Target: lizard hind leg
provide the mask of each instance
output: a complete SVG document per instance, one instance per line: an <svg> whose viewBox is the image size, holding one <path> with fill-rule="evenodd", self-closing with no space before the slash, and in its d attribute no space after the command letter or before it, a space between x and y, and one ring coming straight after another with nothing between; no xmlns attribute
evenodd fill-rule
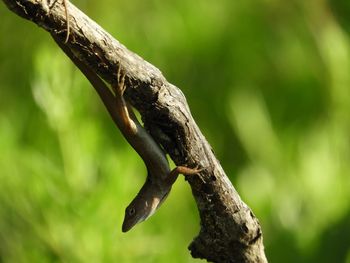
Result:
<svg viewBox="0 0 350 263"><path fill-rule="evenodd" d="M53 2L49 4L49 9L53 8L53 6L57 3L63 4L64 12L65 12L66 24L66 36L64 42L64 44L67 44L69 39L70 33L70 23L69 19L68 2L70 0L63 0L60 2L57 1L59 0L54 0ZM52 1L47 1L50 2ZM55 41L57 41L56 39Z"/></svg>
<svg viewBox="0 0 350 263"><path fill-rule="evenodd" d="M117 83L113 85L114 92L115 92L117 96L122 97L123 97L124 93L126 89L125 80L125 73L122 71L121 66L121 65L118 66L117 75Z"/></svg>
<svg viewBox="0 0 350 263"><path fill-rule="evenodd" d="M68 4L68 0L63 0L63 4L65 9L66 23L66 37L64 43L67 43L69 39L70 33L70 26L69 17Z"/></svg>
<svg viewBox="0 0 350 263"><path fill-rule="evenodd" d="M118 125L122 132L128 136L134 136L136 135L138 131L137 124L137 120L131 108L127 102L125 101L124 96L123 96L126 89L125 78L125 74L121 69L120 63L117 72L117 80L112 84L112 88L115 94L115 101L118 112L121 121L119 125Z"/></svg>

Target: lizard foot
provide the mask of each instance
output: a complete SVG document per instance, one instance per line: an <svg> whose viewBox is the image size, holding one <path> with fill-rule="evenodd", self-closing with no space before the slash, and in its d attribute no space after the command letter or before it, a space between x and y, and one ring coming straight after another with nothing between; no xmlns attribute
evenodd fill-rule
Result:
<svg viewBox="0 0 350 263"><path fill-rule="evenodd" d="M179 173L184 175L185 176L197 174L202 171L204 170L204 168L200 168L199 166L194 167L196 168L191 168L184 166L177 166L177 168L176 168L178 172Z"/></svg>

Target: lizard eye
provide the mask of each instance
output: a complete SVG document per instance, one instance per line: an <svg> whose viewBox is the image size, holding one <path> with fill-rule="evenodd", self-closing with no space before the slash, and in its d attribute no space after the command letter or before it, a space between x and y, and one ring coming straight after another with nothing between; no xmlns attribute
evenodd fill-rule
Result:
<svg viewBox="0 0 350 263"><path fill-rule="evenodd" d="M135 214L135 208L131 208L129 211L129 215L131 216Z"/></svg>

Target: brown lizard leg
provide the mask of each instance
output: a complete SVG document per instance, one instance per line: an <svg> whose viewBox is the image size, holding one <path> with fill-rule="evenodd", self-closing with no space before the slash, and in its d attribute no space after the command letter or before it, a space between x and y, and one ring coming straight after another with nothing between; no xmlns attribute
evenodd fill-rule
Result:
<svg viewBox="0 0 350 263"><path fill-rule="evenodd" d="M179 174L183 174L185 176L197 174L205 169L203 167L202 169L194 168L194 169L183 166L178 166L172 170L169 174L165 181L166 181L167 184L170 185L174 184L177 179Z"/></svg>
<svg viewBox="0 0 350 263"><path fill-rule="evenodd" d="M133 113L131 107L129 106L128 105L123 96L126 89L125 80L125 75L122 71L120 66L118 67L117 78L117 82L112 85L112 87L115 93L116 105L118 111L119 117L120 115L123 122L123 127L125 127L127 133L132 135L137 133L137 128L135 123L132 118L136 118Z"/></svg>
<svg viewBox="0 0 350 263"><path fill-rule="evenodd" d="M69 15L67 4L68 4L67 1L69 0L63 0L63 4L65 9L66 23L67 32L65 41L63 42L66 43L67 43L69 39L70 32L70 28Z"/></svg>

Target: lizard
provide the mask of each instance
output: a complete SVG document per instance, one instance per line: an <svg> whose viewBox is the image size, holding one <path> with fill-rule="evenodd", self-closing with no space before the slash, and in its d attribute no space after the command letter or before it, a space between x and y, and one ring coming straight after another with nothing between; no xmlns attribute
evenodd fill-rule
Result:
<svg viewBox="0 0 350 263"><path fill-rule="evenodd" d="M164 201L168 195L179 174L187 176L197 174L203 170L196 168L192 169L185 166L178 166L171 170L165 153L161 147L138 121L130 105L124 100L124 93L126 89L125 80L125 73L123 73L119 63L117 74L117 80L112 85L113 94L102 79L96 74L86 65L76 57L68 47L60 42L54 34L52 34L55 41L86 77L97 92L112 118L126 139L139 155L142 159L147 169L147 177L144 184L136 196L125 210L125 214L122 226L122 231L127 232L137 224L145 220L154 214Z"/></svg>

